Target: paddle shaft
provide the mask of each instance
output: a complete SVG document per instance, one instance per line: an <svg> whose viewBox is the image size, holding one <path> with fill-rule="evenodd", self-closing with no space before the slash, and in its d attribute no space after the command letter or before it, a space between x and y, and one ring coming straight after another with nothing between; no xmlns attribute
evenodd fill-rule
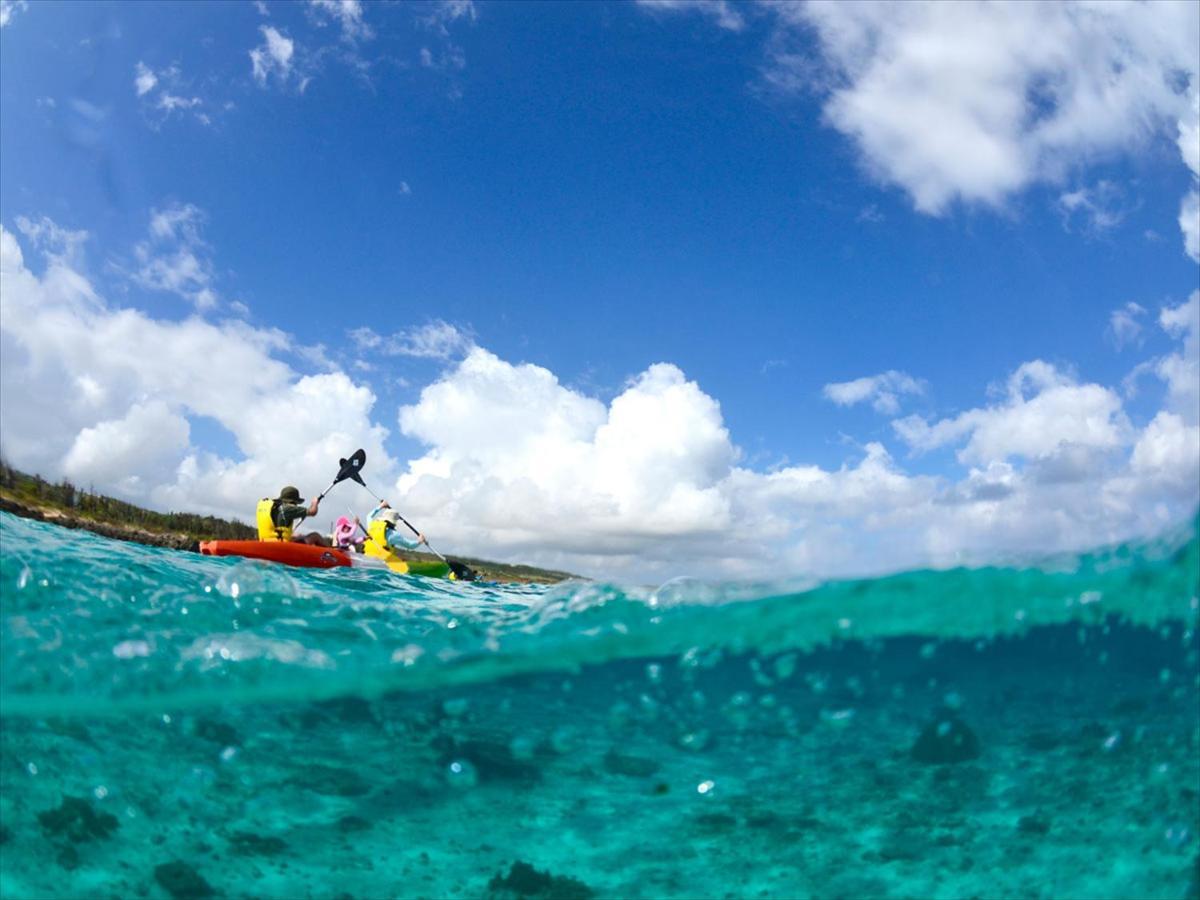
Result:
<svg viewBox="0 0 1200 900"><path fill-rule="evenodd" d="M384 503L383 499L369 488L362 480L360 476L355 479L372 496L381 503ZM421 533L406 519L397 512L397 516L417 537L422 537ZM450 565L448 560L430 546L427 540L424 542L428 551L447 564Z"/></svg>

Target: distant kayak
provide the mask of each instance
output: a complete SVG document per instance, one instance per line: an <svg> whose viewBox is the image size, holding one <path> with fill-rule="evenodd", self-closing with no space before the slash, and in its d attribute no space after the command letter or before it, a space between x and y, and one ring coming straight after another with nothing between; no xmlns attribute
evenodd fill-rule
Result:
<svg viewBox="0 0 1200 900"><path fill-rule="evenodd" d="M200 552L205 555L222 556L235 556L274 562L301 567L320 568L347 567L352 565L350 555L337 549L287 541L229 540L216 540L200 542Z"/></svg>
<svg viewBox="0 0 1200 900"><path fill-rule="evenodd" d="M433 560L405 560L391 553L381 556L374 556L348 552L338 549L286 541L232 540L216 540L200 542L200 552L205 555L242 557L280 563L287 565L312 568L359 567L390 571L396 573L436 578L455 577L446 563Z"/></svg>

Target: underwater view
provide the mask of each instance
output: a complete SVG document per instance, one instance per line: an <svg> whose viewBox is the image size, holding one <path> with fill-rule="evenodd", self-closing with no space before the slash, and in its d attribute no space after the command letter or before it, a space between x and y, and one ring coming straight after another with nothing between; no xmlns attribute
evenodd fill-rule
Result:
<svg viewBox="0 0 1200 900"><path fill-rule="evenodd" d="M0 893L5 897L1003 897L1200 897L1200 552L1195 525L1160 540L1015 568L908 572L878 579L817 584L722 584L685 580L639 589L578 580L549 587L428 580L370 569L309 570L146 547L0 514L0 636L3 640L0 751Z"/></svg>

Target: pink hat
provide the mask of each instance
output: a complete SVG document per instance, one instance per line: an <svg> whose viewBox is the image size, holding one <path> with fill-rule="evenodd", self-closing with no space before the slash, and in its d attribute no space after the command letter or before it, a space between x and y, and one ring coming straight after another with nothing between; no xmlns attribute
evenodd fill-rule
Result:
<svg viewBox="0 0 1200 900"><path fill-rule="evenodd" d="M339 547L346 547L353 543L353 539L357 528L356 524L346 516L342 516L337 519L334 530L333 536L334 544Z"/></svg>

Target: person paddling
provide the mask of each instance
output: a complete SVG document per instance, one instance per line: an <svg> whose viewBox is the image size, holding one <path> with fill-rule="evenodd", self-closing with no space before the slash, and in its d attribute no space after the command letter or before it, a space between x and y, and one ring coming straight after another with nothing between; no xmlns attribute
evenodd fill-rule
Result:
<svg viewBox="0 0 1200 900"><path fill-rule="evenodd" d="M321 546L331 546L330 539L314 531L304 535L294 535L294 527L305 518L316 515L319 509L320 497L313 499L307 507L296 486L284 486L277 498L264 498L258 502L256 514L259 541L290 541Z"/></svg>
<svg viewBox="0 0 1200 900"><path fill-rule="evenodd" d="M384 543L392 550L405 550L412 551L427 543L424 534L418 534L415 540L405 537L398 527L401 521L399 513L392 509L386 500L381 499L378 506L369 514L369 521L373 523L379 522L383 523L382 534ZM372 529L366 529L373 538L381 530L377 527Z"/></svg>

